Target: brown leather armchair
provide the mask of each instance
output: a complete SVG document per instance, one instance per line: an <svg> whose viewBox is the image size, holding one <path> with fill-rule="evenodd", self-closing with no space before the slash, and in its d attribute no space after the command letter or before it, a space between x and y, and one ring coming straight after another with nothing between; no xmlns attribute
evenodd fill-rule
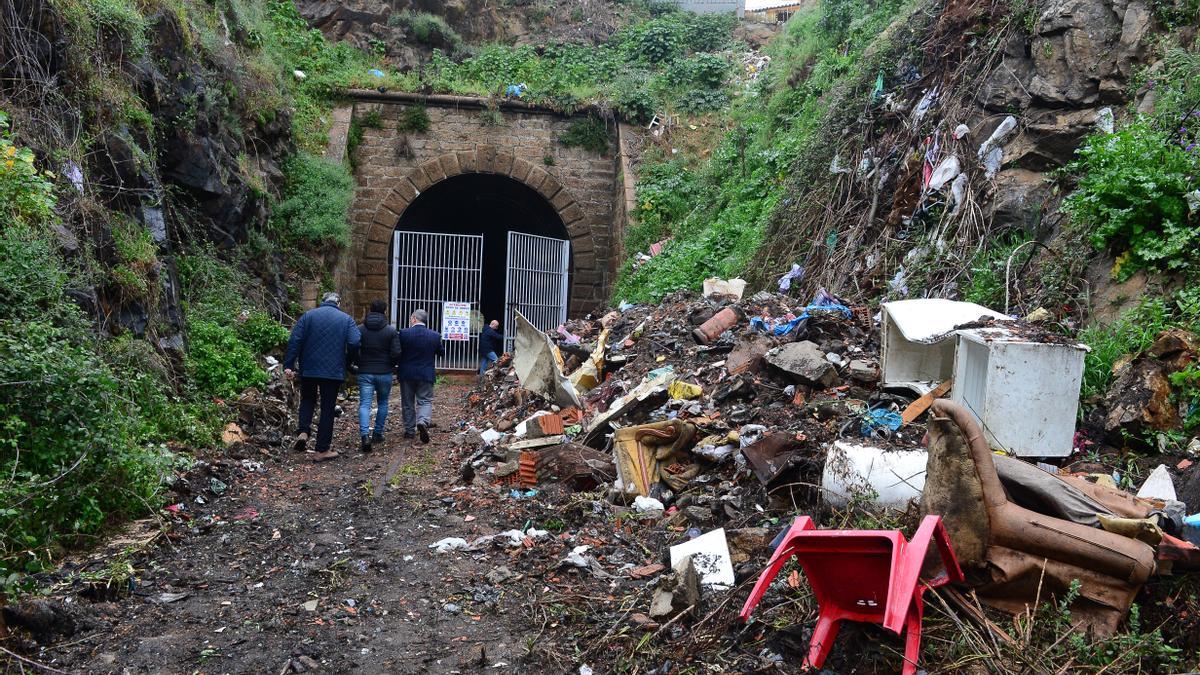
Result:
<svg viewBox="0 0 1200 675"><path fill-rule="evenodd" d="M941 515L963 568L973 567L981 584L976 593L990 604L1015 613L1065 593L1074 579L1080 581L1080 592L1071 610L1079 625L1098 635L1113 634L1141 586L1155 570L1154 549L1145 543L1093 527L1033 511L1011 501L998 476L993 455L976 420L965 408L944 399L933 403L928 429L930 454L920 513Z"/></svg>

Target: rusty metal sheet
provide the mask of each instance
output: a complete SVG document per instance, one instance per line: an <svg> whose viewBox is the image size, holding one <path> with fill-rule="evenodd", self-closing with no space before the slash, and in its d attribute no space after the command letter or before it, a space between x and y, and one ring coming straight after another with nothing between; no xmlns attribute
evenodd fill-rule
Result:
<svg viewBox="0 0 1200 675"><path fill-rule="evenodd" d="M742 449L742 453L746 458L757 478L765 485L770 483L778 477L790 464L791 459L799 449L799 444L791 435L783 433L776 433L765 436L754 444Z"/></svg>

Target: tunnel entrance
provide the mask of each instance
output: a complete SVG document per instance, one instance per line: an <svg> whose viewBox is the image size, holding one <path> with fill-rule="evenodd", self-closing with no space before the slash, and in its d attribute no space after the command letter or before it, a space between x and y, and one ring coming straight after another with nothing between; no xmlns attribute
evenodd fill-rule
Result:
<svg viewBox="0 0 1200 675"><path fill-rule="evenodd" d="M403 327L411 310L421 307L430 313L430 328L442 330L444 313L470 315L468 340L446 340L447 354L438 365L447 369L472 369L477 365L478 335L485 321L498 320L509 341L516 332L509 305L516 304L539 329L553 328L566 312L569 262L568 232L556 210L539 192L508 176L472 173L450 177L426 189L407 207L397 223L392 245L392 319ZM467 303L467 307L445 303Z"/></svg>

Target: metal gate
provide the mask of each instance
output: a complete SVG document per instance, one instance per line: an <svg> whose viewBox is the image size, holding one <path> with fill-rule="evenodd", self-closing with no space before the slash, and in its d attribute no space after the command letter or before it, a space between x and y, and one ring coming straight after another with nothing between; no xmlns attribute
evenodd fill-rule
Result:
<svg viewBox="0 0 1200 675"><path fill-rule="evenodd" d="M518 311L539 330L551 330L563 323L566 319L570 249L569 241L515 232L508 232L507 260L505 350L512 352L516 326L514 310Z"/></svg>
<svg viewBox="0 0 1200 675"><path fill-rule="evenodd" d="M409 315L418 308L429 312L428 328L442 332L444 303L468 303L470 307L469 340L443 340L446 354L436 361L437 369L474 371L478 368L478 339L482 321L479 308L481 289L483 237L479 235L459 235L404 231L395 231L393 240L392 293L391 317L399 329L407 327Z"/></svg>

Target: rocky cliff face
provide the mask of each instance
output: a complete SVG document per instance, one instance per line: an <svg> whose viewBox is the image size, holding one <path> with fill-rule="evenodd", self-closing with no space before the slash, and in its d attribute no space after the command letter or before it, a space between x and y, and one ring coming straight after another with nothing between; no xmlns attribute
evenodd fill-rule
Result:
<svg viewBox="0 0 1200 675"><path fill-rule="evenodd" d="M1143 64L1147 38L1152 29L1152 16L1148 3L1105 0L1054 0L1039 13L1031 35L1019 31L1006 39L999 64L980 85L974 99L984 115L996 115L994 122L979 127L985 139L1007 114L1019 115L1020 126L1014 139L1004 147L1003 168L997 175L991 211L994 226L1033 229L1051 193L1044 174L1069 162L1083 139L1101 124L1111 124L1114 109L1118 110L1134 95L1141 99L1146 91L1130 92L1130 78Z"/></svg>
<svg viewBox="0 0 1200 675"><path fill-rule="evenodd" d="M383 49L400 67L414 68L427 59L434 48L451 55L465 45L481 45L493 42L509 44L536 44L550 40L599 42L607 38L621 25L628 9L611 0L519 0L504 2L488 0L297 0L296 4L305 18L331 39L348 42L364 49ZM404 17L423 13L438 17L462 39L456 42L434 31L432 36L414 28Z"/></svg>
<svg viewBox="0 0 1200 675"><path fill-rule="evenodd" d="M931 13L918 11L893 25L856 90L839 94L860 113L829 112L826 125L841 130L827 147L810 152L808 168L794 179L793 198L778 212L760 259L772 273L798 261L809 269L808 285L873 296L921 291L952 296L961 294L962 263L1003 233L1023 232L1044 242L1054 238L1062 222L1052 172L1071 162L1085 137L1139 110L1153 110L1154 92L1142 75L1159 67L1155 40L1169 29L1159 23L1151 4L1138 0L1051 0L1040 3L998 3L973 0L950 0ZM869 101L859 101L879 72L885 87ZM1173 32L1185 46L1195 39L1194 27ZM1072 264L1103 256L1081 249ZM939 168L948 170L946 183L936 181ZM838 242L830 248L796 242Z"/></svg>
<svg viewBox="0 0 1200 675"><path fill-rule="evenodd" d="M280 179L280 159L291 150L289 112L282 104L265 111L254 94L278 89L278 84L248 68L233 48L222 54L207 50L197 27L168 5L123 24L102 16L64 14L60 8L73 6L36 0L4 4L0 19L0 106L10 114L19 138L49 164L54 165L70 188L59 191L60 238L66 253L76 258L94 257L98 266L80 300L104 327L154 339L163 349L183 349L180 289L174 262L175 249L182 243L209 242L224 250L243 243L266 226L268 196ZM122 235L130 222L149 233L156 251L136 261L124 260ZM229 46L248 38L232 16L223 15L225 32L216 38ZM132 279L113 274L121 266L131 269ZM95 30L94 44L85 30Z"/></svg>

